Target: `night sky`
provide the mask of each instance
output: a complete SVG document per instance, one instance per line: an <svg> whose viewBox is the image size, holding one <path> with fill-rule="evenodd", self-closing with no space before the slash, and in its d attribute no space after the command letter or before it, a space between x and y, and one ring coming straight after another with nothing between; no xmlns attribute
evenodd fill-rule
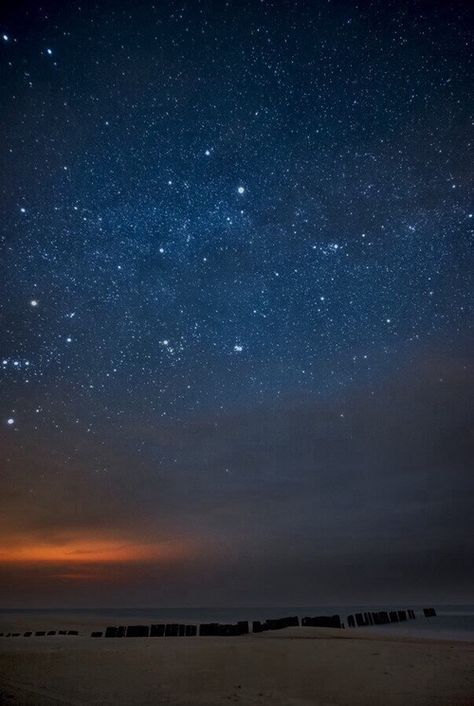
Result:
<svg viewBox="0 0 474 706"><path fill-rule="evenodd" d="M132 2L51 2L3 4L0 13L1 296L0 301L0 600L3 606L305 605L393 600L474 601L472 382L472 121L472 18L467 3L228 0Z"/></svg>

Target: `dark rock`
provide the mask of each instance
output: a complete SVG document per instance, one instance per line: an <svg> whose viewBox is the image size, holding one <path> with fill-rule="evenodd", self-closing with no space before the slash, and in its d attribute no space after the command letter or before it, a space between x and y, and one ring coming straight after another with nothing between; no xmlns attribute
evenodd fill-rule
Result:
<svg viewBox="0 0 474 706"><path fill-rule="evenodd" d="M436 617L437 614L435 609L433 608L424 608L423 611L425 617Z"/></svg>
<svg viewBox="0 0 474 706"><path fill-rule="evenodd" d="M67 633L67 631L65 630L59 630L58 633L60 635L66 635Z"/></svg>
<svg viewBox="0 0 474 706"><path fill-rule="evenodd" d="M69 635L75 636L79 635L79 632L75 630L68 630L67 633Z"/></svg>
<svg viewBox="0 0 474 706"><path fill-rule="evenodd" d="M49 636L54 635L56 635L56 631L55 630L51 630L47 632L48 637Z"/></svg>
<svg viewBox="0 0 474 706"><path fill-rule="evenodd" d="M355 620L353 615L349 615L347 619L348 625L348 627L355 627Z"/></svg>
<svg viewBox="0 0 474 706"><path fill-rule="evenodd" d="M127 626L126 631L126 637L149 637L149 627L144 625L134 625L132 626Z"/></svg>
<svg viewBox="0 0 474 706"><path fill-rule="evenodd" d="M186 625L185 628L185 635L189 637L190 636L196 636L197 634L197 626L195 625Z"/></svg>
<svg viewBox="0 0 474 706"><path fill-rule="evenodd" d="M391 624L392 623L396 623L399 622L398 616L398 612L396 611L390 611L389 615Z"/></svg>
<svg viewBox="0 0 474 706"><path fill-rule="evenodd" d="M32 632L30 631L28 631L24 633L24 637L28 637L32 636Z"/></svg>
<svg viewBox="0 0 474 706"><path fill-rule="evenodd" d="M409 619L416 619L416 616L414 610L410 609L408 609L408 615Z"/></svg>
<svg viewBox="0 0 474 706"><path fill-rule="evenodd" d="M46 634L46 632L44 631L36 631L35 634L35 636L45 636Z"/></svg>
<svg viewBox="0 0 474 706"><path fill-rule="evenodd" d="M399 621L402 622L407 620L407 615L405 610L397 610Z"/></svg>
<svg viewBox="0 0 474 706"><path fill-rule="evenodd" d="M103 636L103 632L101 631L94 631L96 632L92 632L91 635L92 638L101 638Z"/></svg>

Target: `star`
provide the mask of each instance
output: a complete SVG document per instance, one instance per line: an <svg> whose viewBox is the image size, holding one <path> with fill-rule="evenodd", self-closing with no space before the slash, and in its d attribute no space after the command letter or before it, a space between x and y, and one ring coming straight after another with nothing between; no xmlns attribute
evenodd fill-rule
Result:
<svg viewBox="0 0 474 706"><path fill-rule="evenodd" d="M6 80L2 82L1 118L10 125L2 144L7 169L0 175L0 192L5 205L2 231L6 286L0 305L0 367L3 434L12 474L0 479L0 514L11 505L20 525L52 516L61 502L59 522L76 522L76 501L85 507L80 531L119 533L134 521L158 535L165 527L183 537L196 525L196 539L209 539L209 518L196 516L184 484L199 476L198 494L214 505L223 485L236 483L241 460L246 467L232 500L245 502L255 540L255 557L263 560L255 482L270 504L263 520L275 522L277 551L289 552L287 512L280 514L280 494L288 494L289 513L299 507L296 566L327 530L329 556L333 549L329 535L345 534L350 545L351 493L362 463L368 485L398 478L385 531L396 556L409 557L409 536L400 545L396 503L410 504L414 490L402 477L411 449L399 444L393 419L424 420L421 404L410 410L410 381L420 368L419 385L449 388L432 437L421 432L413 442L421 473L428 473L435 433L449 441L452 423L464 430L465 402L457 408L457 419L438 422L457 394L463 395L472 322L468 315L474 214L463 156L469 143L465 85L470 61L461 11L450 14L446 29L439 13L408 6L400 13L389 3L352 3L347 24L347 3L278 3L278 14L265 3L226 3L224 13L212 12L213 2L202 0L191 13L192 3L152 3L146 14L139 3L114 3L106 18L97 4L51 3L34 14L12 9L0 32ZM335 531L331 513L319 513L315 523L306 493L319 491L318 473L324 484L324 506L349 509ZM39 508L26 517L23 501L6 501L17 468L20 486L34 485ZM421 20L428 39L412 62L396 48L402 35L413 42ZM244 536L226 508L218 517L226 542ZM427 491L429 503L449 487L449 473L439 474ZM110 461L110 486L90 483L90 474ZM99 503L108 491L124 493L111 508ZM379 469L380 450L401 456ZM449 468L449 442L439 460ZM361 535L362 554L374 544ZM339 436L343 442L336 455L332 449ZM342 483L324 483L332 473ZM385 511L393 497L384 493ZM159 506L163 524L152 512ZM367 456L367 443L378 447Z"/></svg>

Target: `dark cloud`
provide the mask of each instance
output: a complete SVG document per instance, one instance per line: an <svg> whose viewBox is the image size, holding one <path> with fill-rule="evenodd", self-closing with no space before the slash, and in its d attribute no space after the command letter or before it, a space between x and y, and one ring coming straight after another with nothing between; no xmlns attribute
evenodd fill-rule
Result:
<svg viewBox="0 0 474 706"><path fill-rule="evenodd" d="M472 435L466 426L474 387L462 360L443 357L422 358L371 390L346 390L336 402L333 397L280 400L277 404L238 409L214 422L202 415L156 430L131 426L117 451L114 436L104 429L104 451L115 479L112 486L83 466L55 476L48 467L48 485L31 495L17 471L2 488L2 497L9 498L2 521L6 531L20 528L25 535L57 542L70 532L132 537L152 542L175 537L198 538L197 556L174 564L159 581L183 600L192 585L195 604L205 602L209 592L225 602L255 598L259 601L310 602L313 594L321 601L385 597L396 600L397 593L422 599L427 593L441 600L444 593L467 597L471 574L469 557L474 548L471 537ZM146 603L162 599L162 589L156 592L156 578L162 571L150 562L128 570L126 565L100 572L97 580L112 580L122 600L130 593ZM175 462L171 468L157 469L150 461L133 474L133 454L125 452L128 445L134 447L137 435L151 449L162 442ZM48 465L48 449L30 449L29 457L16 459L17 468L28 468L26 478ZM36 570L46 586L59 573L69 576L67 563L60 570L55 566ZM77 580L64 579L60 586L73 597L86 572L81 566ZM26 571L9 567L10 581L18 580ZM86 549L72 552L87 565ZM156 577L149 585L136 579L147 576ZM32 459L45 456L41 467ZM88 590L94 595L96 580Z"/></svg>

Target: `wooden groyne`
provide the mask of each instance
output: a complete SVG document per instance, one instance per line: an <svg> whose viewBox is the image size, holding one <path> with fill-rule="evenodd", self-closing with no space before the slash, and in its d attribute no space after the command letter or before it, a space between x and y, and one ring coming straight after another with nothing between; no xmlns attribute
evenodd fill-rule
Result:
<svg viewBox="0 0 474 706"><path fill-rule="evenodd" d="M89 636L93 638L110 638L179 637L242 636L250 632L259 633L298 626L311 627L345 629L345 624L337 613L333 615L306 616L301 619L297 616L291 616L267 619L261 621L253 620L251 632L248 621L239 621L235 623L221 623L215 622L198 624L165 623L146 625L131 625L107 626L104 631L93 631ZM417 619L413 609L397 609L386 611L366 611L353 614L347 616L347 628L366 627L396 623ZM78 630L51 630L24 631L23 637L76 636L80 634ZM423 609L422 614L425 618L437 617L436 610L431 607ZM21 637L21 632L0 633L0 637Z"/></svg>

